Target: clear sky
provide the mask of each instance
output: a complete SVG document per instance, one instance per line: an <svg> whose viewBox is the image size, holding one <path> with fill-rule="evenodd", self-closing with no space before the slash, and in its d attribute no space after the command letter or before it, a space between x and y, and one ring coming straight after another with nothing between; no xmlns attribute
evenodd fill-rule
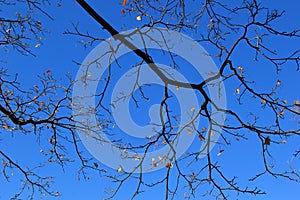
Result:
<svg viewBox="0 0 300 200"><path fill-rule="evenodd" d="M1 52L1 58L7 63L1 63L1 67L7 67L10 74L18 73L23 88L29 88L39 84L37 76L50 69L52 74L66 83L64 76L68 71L75 79L78 67L73 61L81 62L98 43L91 47L84 49L79 42L80 38L63 34L67 29L72 30L72 23L78 23L79 27L83 30L104 38L111 37L93 19L84 12L76 2L72 1L62 1L62 6L58 7L54 4L45 8L55 21L50 20L43 16L44 25L50 32L45 34L40 46L32 51L36 56L23 56L12 50L8 52ZM270 199L274 200L287 199L297 199L300 194L300 184L280 178L276 178L266 175L251 184L246 181L257 173L261 172L263 165L257 139L250 134L248 140L232 141L231 146L216 146L211 153L216 157L221 168L228 177L238 175L238 181L241 186L258 186L268 194L261 196L242 195L236 198L241 200L262 199ZM79 162L70 163L62 170L59 166L52 164L46 166L43 170L39 170L42 174L55 176L53 188L59 191L63 200L74 199L100 199L105 197L105 188L114 187L110 181L101 177L95 172L89 171L89 180L78 180L77 173ZM280 75L276 75L272 67L259 62L253 62L249 51L240 49L235 59L235 64L248 63L244 67L249 78L256 81L255 87L261 89L273 86L280 77L282 83L279 94L290 101L300 100L300 71L296 72L296 67L288 64ZM2 131L0 135L0 148L24 166L33 166L44 157L39 153L44 146L37 145L36 138L33 134L24 135L17 132L12 135ZM122 15L121 10L121 1L99 1L89 1L100 14L119 31L126 30L141 26L144 22L136 20L136 16ZM275 2L270 0L265 0L266 6L275 6L279 9L287 9L286 13L278 26L289 30L293 28L300 28L300 20L299 4L296 0ZM286 144L270 147L274 154L274 164L279 169L283 167L288 168L288 164L292 159L291 152L300 146L300 140L296 138L288 140ZM15 175L10 182L5 182L1 175L0 179L0 199L6 200L14 194L20 186L18 172L14 170ZM144 188L147 190L135 199L157 199L162 199L165 187L161 185L153 188ZM236 97L235 90L236 86L233 82L226 86L227 101L229 107L239 109L236 105ZM136 182L131 180L124 185L115 199L127 199L132 193ZM285 40L270 41L286 53L291 49L300 48L300 41L288 45ZM164 175L165 169L144 175L148 181ZM241 112L248 113L250 109L261 113L262 118L268 120L268 115L261 111L261 107L251 107L255 104L249 104L249 109ZM199 187L195 199L212 199L212 197L199 198L206 191L207 185L203 188ZM176 199L183 199L185 189L179 189ZM200 161L190 169L200 168L206 161ZM293 162L293 167L299 169L300 163L298 159ZM40 137L47 141L47 131ZM225 148L224 154L217 156L218 152ZM67 148L73 149L72 144L66 144ZM228 199L236 199L235 193ZM19 10L18 6L14 6L14 11ZM2 11L0 15L5 15L7 11ZM110 171L110 167L100 166ZM293 119L287 119L287 125ZM51 199L54 197L46 197L42 199Z"/></svg>

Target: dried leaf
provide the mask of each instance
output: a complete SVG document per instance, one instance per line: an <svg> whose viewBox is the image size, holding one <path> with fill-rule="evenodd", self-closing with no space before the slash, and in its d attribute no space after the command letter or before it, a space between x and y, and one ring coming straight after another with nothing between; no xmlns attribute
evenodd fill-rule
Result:
<svg viewBox="0 0 300 200"><path fill-rule="evenodd" d="M195 110L194 106L193 108L192 106L190 109L191 112L194 112Z"/></svg>
<svg viewBox="0 0 300 200"><path fill-rule="evenodd" d="M152 165L154 167L158 167L158 163L157 162L153 162Z"/></svg>
<svg viewBox="0 0 300 200"><path fill-rule="evenodd" d="M53 140L52 142L52 138L51 138L47 140L49 141L48 142L52 144Z"/></svg>
<svg viewBox="0 0 300 200"><path fill-rule="evenodd" d="M187 133L190 134L193 132L189 129L187 129Z"/></svg>
<svg viewBox="0 0 300 200"><path fill-rule="evenodd" d="M285 139L281 141L283 142L281 143L286 144L287 141Z"/></svg>
<svg viewBox="0 0 300 200"><path fill-rule="evenodd" d="M237 93L235 94L240 94L240 89L238 88L236 88L235 92Z"/></svg>
<svg viewBox="0 0 300 200"><path fill-rule="evenodd" d="M269 137L265 138L265 140L264 144L269 145L270 145L271 141L270 137L268 136Z"/></svg>
<svg viewBox="0 0 300 200"><path fill-rule="evenodd" d="M118 174L119 173L123 170L122 169L120 166L117 170Z"/></svg>
<svg viewBox="0 0 300 200"><path fill-rule="evenodd" d="M166 164L166 168L170 169L173 168L173 164L171 162L167 162Z"/></svg>
<svg viewBox="0 0 300 200"><path fill-rule="evenodd" d="M140 158L137 154L135 157L136 162L137 161L141 159Z"/></svg>
<svg viewBox="0 0 300 200"><path fill-rule="evenodd" d="M141 16L137 16L136 19L137 21L141 21L142 20Z"/></svg>
<svg viewBox="0 0 300 200"><path fill-rule="evenodd" d="M240 71L244 70L243 69L243 67L239 66L238 69Z"/></svg>
<svg viewBox="0 0 300 200"><path fill-rule="evenodd" d="M261 100L261 104L263 104L267 102L265 101L267 100L263 99Z"/></svg>
<svg viewBox="0 0 300 200"><path fill-rule="evenodd" d="M127 0L123 0L122 5L123 6L125 6L127 4Z"/></svg>
<svg viewBox="0 0 300 200"><path fill-rule="evenodd" d="M283 116L284 115L284 111L282 109L278 115L279 116Z"/></svg>
<svg viewBox="0 0 300 200"><path fill-rule="evenodd" d="M159 165L157 164L159 163L155 162L155 158L152 158L152 165L153 167L157 167Z"/></svg>
<svg viewBox="0 0 300 200"><path fill-rule="evenodd" d="M126 14L125 13L125 10L123 8L121 11L122 15Z"/></svg>
<svg viewBox="0 0 300 200"><path fill-rule="evenodd" d="M204 139L202 135L200 135L199 138L200 142L201 141Z"/></svg>
<svg viewBox="0 0 300 200"><path fill-rule="evenodd" d="M147 139L152 139L153 137L154 136L151 135L147 136Z"/></svg>
<svg viewBox="0 0 300 200"><path fill-rule="evenodd" d="M51 72L51 70L47 70L46 73L46 74L50 74Z"/></svg>
<svg viewBox="0 0 300 200"><path fill-rule="evenodd" d="M278 86L281 85L281 81L279 80L277 80L277 84Z"/></svg>

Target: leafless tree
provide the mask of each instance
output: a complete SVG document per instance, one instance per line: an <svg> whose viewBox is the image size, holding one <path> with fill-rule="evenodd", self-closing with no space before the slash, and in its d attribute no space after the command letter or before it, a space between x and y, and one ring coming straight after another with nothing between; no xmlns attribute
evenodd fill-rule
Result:
<svg viewBox="0 0 300 200"><path fill-rule="evenodd" d="M50 187L54 177L38 175L38 168L43 168L49 163L56 163L64 169L68 162L80 161L78 176L88 178L87 172L93 170L98 171L102 178L108 178L116 188L110 190L107 199L113 199L126 182L132 180L137 183L131 192L131 200L145 190L161 185L165 187L165 199L176 199L176 194L192 200L199 191L204 195L210 195L218 199L230 199L229 194L250 194L254 195L265 194L259 187L241 187L236 176L229 177L223 172L222 167L218 162L219 157L210 151L205 152L206 156L200 160L198 156L203 149L192 148L179 159L175 159L175 152L168 158L164 157L153 159L151 167L164 166L162 170L164 176L150 179L141 168L150 149L166 145L173 149L173 143L182 129L178 123L178 117L173 114L174 106L171 102L173 98L169 90L172 87L189 89L196 92L200 100L198 109L190 108L193 115L189 123L183 128L188 128L187 135L191 132L196 132L199 144L208 141L215 131L213 127L221 127L221 140L216 143L221 148L218 155L235 142L247 142L248 138L256 137L260 149L263 171L252 175L250 182L267 175L298 181L299 175L291 162L279 172L272 163L276 156L269 147L287 145L289 140L297 140L300 133L299 122L299 114L300 102L296 99L288 99L277 92L282 84L280 77L283 67L294 67L295 72L299 71L300 49L291 45L300 39L298 30L281 30L276 22L284 17L285 12L266 7L263 1L249 0L226 3L218 0L202 1L167 0L161 1L135 0L122 0L121 15L137 16L136 20L141 21L140 28L163 28L188 34L208 49L211 57L218 62L218 72L210 75L206 79L198 78L193 82L184 82L176 80L167 71L156 64L158 59L152 51L147 49L147 43L142 50L138 48L131 42L131 36L141 29L123 35L103 15L83 0L76 0L77 4L100 26L91 28L107 32L122 46L129 48L138 60L128 64L117 58L117 69L109 65L106 76L101 78L101 86L95 95L97 104L94 110L89 110L90 114L95 114L104 133L110 136L110 141L98 135L94 138L103 143L108 143L122 150L125 158L137 160L138 166L133 171L125 171L120 167L115 171L107 171L103 165L94 158L87 157L76 132L77 128L93 131L87 124L77 121L72 111L74 104L72 97L72 89L76 82L70 74L65 77L69 84L63 84L53 76L50 69L38 77L40 84L27 89L18 81L18 75L9 75L5 67L0 70L0 109L1 127L4 134L34 134L40 143L46 147L40 151L45 156L45 160L34 168L23 166L14 159L14 155L9 155L0 148L0 154L2 161L2 174L6 180L10 180L10 172L15 169L24 177L21 188L12 199L18 199L28 192L24 190L30 188L29 198L34 198L36 192L47 195L60 196L59 192ZM122 71L122 65L132 66L135 71L136 80L132 87L132 92L121 96L119 100L131 98L138 109L149 100L147 87L139 84L139 71L144 63L165 84L161 94L158 130L154 136L150 136L141 143L136 144L120 138L111 111L115 105L105 100L112 91L113 75ZM34 56L30 49L40 43L41 38L45 32L41 21L34 18L33 11L38 11L52 20L43 7L50 2L38 0L23 1L1 0L0 4L10 9L15 3L27 9L10 17L0 18L0 45L7 49L13 48L23 54ZM230 86L234 85L235 101L226 107L219 107L208 94L207 87L213 85L217 86L220 80ZM263 90L257 87L248 74L255 70L253 66L262 67L266 65L274 67L274 74L269 76L279 77L275 82L273 87ZM92 46L104 40L81 29L79 25L75 25L64 34L78 36L85 47ZM164 58L172 68L182 70L179 59L173 53L166 53ZM287 55L272 42L286 38L290 44ZM220 124L212 118L211 108L226 115L227 119L224 124ZM243 61L237 59L242 48L244 52L250 52ZM296 159L300 151L296 146L293 153L286 158ZM112 59L116 54L116 49L107 49L107 53ZM204 122L199 127L195 126L195 121ZM71 143L73 149L67 149ZM182 187L185 192L181 195ZM57 2L60 6L64 2ZM263 115L268 116L266 121ZM254 108L249 110L249 105ZM93 136L92 132L88 137ZM47 136L45 141L45 131Z"/></svg>

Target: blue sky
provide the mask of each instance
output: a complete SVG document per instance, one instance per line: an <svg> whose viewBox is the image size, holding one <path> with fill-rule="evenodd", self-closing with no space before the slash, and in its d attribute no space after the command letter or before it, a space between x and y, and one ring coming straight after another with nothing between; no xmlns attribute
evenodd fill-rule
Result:
<svg viewBox="0 0 300 200"><path fill-rule="evenodd" d="M87 30L92 34L105 38L110 37L94 20L83 11L75 1L63 1L61 7L51 6L45 6L47 11L56 20L52 21L42 16L45 26L50 32L45 34L44 39L39 47L32 51L37 57L23 56L12 50L8 52L1 52L3 59L8 62L0 64L8 69L11 74L18 73L23 88L28 88L39 83L36 77L50 68L52 74L60 79L65 83L64 74L70 72L74 78L79 67L73 61L82 62L94 46L84 49L79 42L80 38L63 34L67 29L72 30L72 23L78 22L83 31ZM264 176L253 183L248 183L247 180L257 173L261 172L262 168L261 152L259 148L257 138L250 133L248 140L235 141L233 137L231 147L217 146L211 151L224 172L228 177L238 175L238 181L241 186L258 186L268 194L261 196L241 195L238 199L272 199L276 200L288 198L294 199L300 195L300 184L280 178L277 179L268 175ZM77 173L79 162L67 164L63 172L58 165L50 164L39 172L46 175L50 174L56 177L52 188L59 191L61 195L60 199L100 199L105 197L105 188L114 187L110 181L99 176L98 172L89 171L89 180L78 180ZM245 63L244 67L248 77L256 82L254 87L260 89L269 88L275 85L278 78L283 82L278 91L279 95L291 102L295 100L300 100L300 81L299 77L300 73L295 71L296 66L288 65L282 71L280 75L276 75L273 67L263 62L253 62L253 52L241 48L234 58L236 65ZM1 150L5 151L21 164L30 166L37 161L44 159L39 152L44 146L37 145L36 138L33 134L24 135L17 132L12 135L1 135ZM89 1L102 16L106 19L118 30L126 30L141 26L144 21L137 21L135 16L121 15L121 1ZM287 3L282 1L278 2L269 0L265 1L266 6L274 6L287 11L278 27L290 29L295 28L300 28L298 6L298 2L294 0ZM290 153L300 145L300 140L291 138L285 145L269 146L275 156L274 165L279 167L287 167L292 158ZM269 115L253 101L249 104L249 110L240 110L236 105L235 82L230 82L226 87L228 105L243 113L247 113L251 110L261 113L262 119L269 120ZM18 182L20 178L14 169L14 175L10 182L5 182L1 176L0 181L0 199L8 199L17 191L20 185ZM135 199L161 199L165 192L163 184L153 188L145 188L145 192ZM287 40L267 41L277 47L284 53L300 47L300 40L288 45ZM130 180L123 187L119 193L114 199L125 199L132 194L136 181ZM146 179L151 181L158 177L162 177L166 170L161 170L145 175ZM199 198L208 186L204 186L196 192L196 199L212 199L212 197ZM182 199L185 189L180 189L175 199ZM190 170L195 169L204 164L205 160L192 166ZM292 166L299 169L300 161L294 160ZM226 149L221 156L216 156L220 149ZM289 126L292 119L287 118L285 126ZM46 133L42 137L46 142L48 137ZM233 193L230 199L237 199ZM67 144L68 148L73 149L72 145ZM108 170L112 170L105 166L101 166ZM46 197L42 199L52 199L52 197ZM12 8L17 10L18 6Z"/></svg>

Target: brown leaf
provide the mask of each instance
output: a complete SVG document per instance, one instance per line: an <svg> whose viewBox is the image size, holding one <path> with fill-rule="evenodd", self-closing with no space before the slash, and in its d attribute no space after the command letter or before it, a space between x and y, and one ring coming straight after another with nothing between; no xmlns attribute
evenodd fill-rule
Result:
<svg viewBox="0 0 300 200"><path fill-rule="evenodd" d="M261 104L263 104L267 102L265 101L267 100L263 99L261 100Z"/></svg>
<svg viewBox="0 0 300 200"><path fill-rule="evenodd" d="M200 142L201 141L204 139L202 135L200 135L199 138Z"/></svg>
<svg viewBox="0 0 300 200"><path fill-rule="evenodd" d="M281 116L285 115L284 114L284 111L282 111L278 114Z"/></svg>
<svg viewBox="0 0 300 200"><path fill-rule="evenodd" d="M127 0L123 0L122 5L123 6L125 6L127 4Z"/></svg>
<svg viewBox="0 0 300 200"><path fill-rule="evenodd" d="M48 138L48 142L52 144L53 142L51 137L49 140Z"/></svg>
<svg viewBox="0 0 300 200"><path fill-rule="evenodd" d="M239 66L238 69L240 71L244 70L243 69L243 67Z"/></svg>
<svg viewBox="0 0 300 200"><path fill-rule="evenodd" d="M271 141L270 137L268 136L269 137L265 138L265 140L264 144L269 145L270 145Z"/></svg>
<svg viewBox="0 0 300 200"><path fill-rule="evenodd" d="M278 86L281 85L281 81L279 80L277 80L277 84Z"/></svg>
<svg viewBox="0 0 300 200"><path fill-rule="evenodd" d="M171 162L167 162L166 165L166 167L170 169L173 168L173 164Z"/></svg>
<svg viewBox="0 0 300 200"><path fill-rule="evenodd" d="M287 141L285 139L281 141L283 142L281 143L286 144Z"/></svg>

